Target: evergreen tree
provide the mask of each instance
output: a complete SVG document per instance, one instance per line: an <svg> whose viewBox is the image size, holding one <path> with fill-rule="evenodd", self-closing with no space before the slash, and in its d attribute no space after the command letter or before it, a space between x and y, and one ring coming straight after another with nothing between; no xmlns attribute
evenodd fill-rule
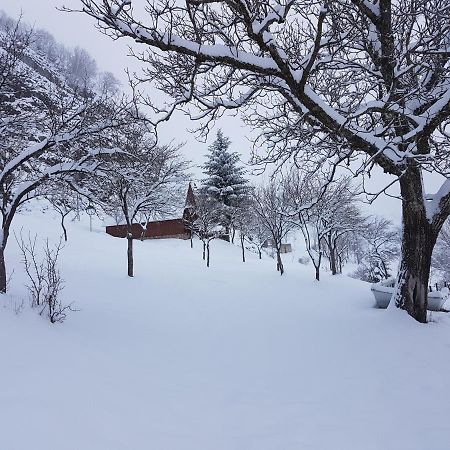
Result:
<svg viewBox="0 0 450 450"><path fill-rule="evenodd" d="M237 152L232 152L228 149L231 143L229 139L219 129L216 139L208 148L209 152L207 161L203 167L206 177L203 181L202 189L208 194L213 201L217 203L217 213L221 215L222 224L226 227L228 233L233 224L233 220L240 208L247 201L251 188L248 181L245 177L245 171L243 167L239 165L239 156Z"/></svg>

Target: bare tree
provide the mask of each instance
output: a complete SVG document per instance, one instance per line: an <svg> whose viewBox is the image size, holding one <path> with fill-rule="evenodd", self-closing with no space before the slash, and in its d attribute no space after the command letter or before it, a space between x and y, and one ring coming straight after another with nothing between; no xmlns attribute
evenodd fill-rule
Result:
<svg viewBox="0 0 450 450"><path fill-rule="evenodd" d="M203 248L202 257L206 262L206 266L210 268L210 242L215 239L225 236L226 232L223 227L220 218L220 216L217 211L218 205L217 201L208 194L204 188L198 192L195 198L195 210L191 217L191 220L187 221L186 224L192 234L197 235L202 242Z"/></svg>
<svg viewBox="0 0 450 450"><path fill-rule="evenodd" d="M365 246L362 259L354 275L358 278L374 283L389 278L391 275L390 263L399 255L399 232L394 228L392 223L387 219L376 217L372 217L360 231Z"/></svg>
<svg viewBox="0 0 450 450"><path fill-rule="evenodd" d="M43 197L47 199L55 211L59 214L61 227L63 231L64 242L68 242L68 238L67 229L65 223L66 217L77 208L77 192L72 189L68 183L56 180L49 185L44 184L41 188L43 193Z"/></svg>
<svg viewBox="0 0 450 450"><path fill-rule="evenodd" d="M29 292L32 307L39 307L43 302L43 295L45 276L45 270L44 263L38 259L36 246L37 236L31 237L30 233L26 242L22 235L16 236L16 240L22 255L22 261L25 272L29 280L29 284L26 286Z"/></svg>
<svg viewBox="0 0 450 450"><path fill-rule="evenodd" d="M299 227L303 235L307 252L313 264L315 271L315 277L318 282L320 279L320 270L323 254L323 246L324 238L328 229L325 223L322 219L321 211L317 204L315 207L299 211L298 216L299 222L298 220Z"/></svg>
<svg viewBox="0 0 450 450"><path fill-rule="evenodd" d="M300 166L314 168L327 163L334 166L346 161L357 175L369 174L375 164L392 177L389 185L398 184L401 194L403 221L402 253L394 303L420 322L427 322L427 290L432 252L440 229L450 213L449 134L446 128L450 120L449 59L448 42L450 5L447 0L319 0L288 0L252 2L248 0L189 0L184 5L168 0L146 1L146 16L134 12L131 1L115 0L81 0L84 12L93 17L105 33L116 39L126 37L146 46L150 52L135 55L148 64L139 81L153 84L175 100L169 108L151 104L161 115L159 120L167 120L176 109L189 109L192 119L203 119L203 130L225 110L241 110L248 123L261 130L260 141L268 144L268 152L262 156L263 162L281 162L293 158ZM431 195L422 184L423 170L443 175L443 183L436 194Z"/></svg>
<svg viewBox="0 0 450 450"><path fill-rule="evenodd" d="M141 127L133 127L128 133L119 133L116 144L122 149L123 153L111 158L109 163L104 166L104 170L101 175L97 177L96 192L95 196L105 212L112 216L119 214L127 227L127 272L130 277L134 277L133 240L133 225L141 224L143 235L147 223L151 217L158 217L174 211L181 204L182 189L187 178L188 163L182 159L179 153L179 147L157 145L151 136Z"/></svg>
<svg viewBox="0 0 450 450"><path fill-rule="evenodd" d="M324 182L319 177L306 175L297 170L293 170L283 179L283 185L288 201L288 208L284 211L291 225L300 229L304 238L306 250L314 266L316 280L320 281L320 271L323 255L324 238L328 229L324 216L327 212L327 208L322 200L325 192L322 183Z"/></svg>
<svg viewBox="0 0 450 450"><path fill-rule="evenodd" d="M68 311L74 311L71 304L64 304L61 299L61 293L64 288L64 283L58 265L58 260L62 246L62 239L54 246L50 245L47 238L43 247L43 256L39 256L36 242L37 236L32 237L29 233L27 241L21 236L16 238L18 244L22 254L22 260L28 280L27 288L30 294L31 306L35 308L39 308L39 315L45 314L51 323L62 322L66 319Z"/></svg>
<svg viewBox="0 0 450 450"><path fill-rule="evenodd" d="M234 208L232 220L233 232L233 236L237 228L239 231L239 238L241 249L242 261L246 263L245 252L245 243L247 239L247 233L250 233L250 228L249 223L251 219L251 214L250 210L251 206L251 202L247 201L245 205L243 203L240 207ZM232 237L232 243L235 241Z"/></svg>
<svg viewBox="0 0 450 450"><path fill-rule="evenodd" d="M276 252L277 270L282 276L284 272L284 268L281 256L281 246L288 233L292 230L294 226L285 212L289 206L289 198L285 190L283 185L276 180L272 180L269 184L256 189L253 196L253 211L262 225L270 234L270 240Z"/></svg>
<svg viewBox="0 0 450 450"><path fill-rule="evenodd" d="M66 69L66 74L69 85L77 88L81 88L91 90L93 86L95 78L97 74L97 65L95 60L89 55L87 51L79 47L75 47L71 52Z"/></svg>
<svg viewBox="0 0 450 450"><path fill-rule="evenodd" d="M365 220L360 211L354 203L355 200L353 191L349 189L348 191L339 189L343 187L338 184L337 189L333 189L325 195L322 201L328 209L327 214L323 214L322 218L325 229L323 238L325 245L325 255L328 257L332 276L342 272L342 265L345 249L346 251L345 238L350 234L355 234L364 228L364 222Z"/></svg>
<svg viewBox="0 0 450 450"><path fill-rule="evenodd" d="M327 177L320 173L311 174L302 172L298 170L292 170L283 180L285 190L289 199L289 209L286 213L290 216L290 220L299 227L304 237L306 249L314 266L316 280L320 280L320 269L323 256L329 256L330 269L333 275L338 273L342 264L343 239L348 233L357 231L361 226L364 220L355 204L357 197L357 189L353 186L349 177L342 177L336 180L332 181Z"/></svg>
<svg viewBox="0 0 450 450"><path fill-rule="evenodd" d="M270 231L266 228L258 215L253 213L253 205L249 209L249 216L247 221L242 224L243 233L245 238L250 245L256 250L260 259L262 259L262 251L263 247L268 241L271 237Z"/></svg>

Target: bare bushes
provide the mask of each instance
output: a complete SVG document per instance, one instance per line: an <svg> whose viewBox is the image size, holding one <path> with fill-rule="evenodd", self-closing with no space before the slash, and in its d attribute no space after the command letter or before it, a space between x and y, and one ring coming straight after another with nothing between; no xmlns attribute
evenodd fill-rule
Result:
<svg viewBox="0 0 450 450"><path fill-rule="evenodd" d="M39 309L39 314L45 316L52 323L60 323L65 320L69 311L74 311L71 304L64 304L61 299L61 293L64 288L64 281L58 266L58 258L63 247L62 240L52 246L47 238L40 250L37 245L37 235L33 237L29 234L25 240L21 233L16 239L22 255L22 261L28 281L25 285L29 293L31 307Z"/></svg>

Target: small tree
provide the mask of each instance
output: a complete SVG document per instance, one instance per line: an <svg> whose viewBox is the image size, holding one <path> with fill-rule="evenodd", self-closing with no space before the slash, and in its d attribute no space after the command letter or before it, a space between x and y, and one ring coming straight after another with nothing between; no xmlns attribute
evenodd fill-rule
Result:
<svg viewBox="0 0 450 450"><path fill-rule="evenodd" d="M298 227L301 231L304 238L306 250L314 266L316 280L320 281L320 270L323 254L324 237L328 229L323 218L324 213L326 209L323 202L321 201L324 194L323 180L319 180L317 176L304 176L298 171L291 171L287 177L283 180L284 189L288 200L288 208L286 211L290 219L292 226Z"/></svg>
<svg viewBox="0 0 450 450"><path fill-rule="evenodd" d="M145 227L150 217L157 217L174 211L181 202L181 188L186 180L188 163L182 159L179 153L179 147L157 145L141 128L137 127L128 134L119 134L117 143L123 150L124 154L111 158L105 169L107 175L98 177L95 189L97 199L106 213L112 216L117 216L118 211L127 228L127 273L129 277L134 277L133 238L133 226L141 224L143 234Z"/></svg>
<svg viewBox="0 0 450 450"><path fill-rule="evenodd" d="M249 209L250 204L249 201L245 207L241 207L236 209L234 218L233 223L234 221L234 229L239 229L239 237L241 249L242 261L246 263L245 252L245 241L249 239L247 239L247 233L250 233L250 228L248 225L251 215Z"/></svg>
<svg viewBox="0 0 450 450"><path fill-rule="evenodd" d="M65 224L65 220L68 215L77 208L77 193L73 190L70 187L67 183L57 181L49 186L43 186L43 195L50 203L54 209L59 215L60 219L60 223L63 233L64 241L67 242L68 238L67 230Z"/></svg>
<svg viewBox="0 0 450 450"><path fill-rule="evenodd" d="M16 236L16 240L22 255L22 261L26 275L27 275L29 282L26 286L30 296L30 302L32 307L37 307L43 305L44 299L45 267L44 263L38 259L36 244L37 238L36 234L32 239L30 233L26 242L21 233L20 236Z"/></svg>
<svg viewBox="0 0 450 450"><path fill-rule="evenodd" d="M355 204L357 197L356 189L352 186L350 178L345 177L332 181L331 177L319 173L313 174L305 174L296 170L290 172L284 181L286 191L289 198L289 214L292 220L301 230L305 240L306 249L314 266L316 280L320 280L320 269L323 256L328 255L331 271L333 275L338 273L342 264L343 239L346 235L359 229L363 220L359 211Z"/></svg>
<svg viewBox="0 0 450 450"><path fill-rule="evenodd" d="M47 239L43 247L43 257L39 257L36 244L37 236L32 239L30 234L26 242L22 236L16 239L22 254L22 260L28 280L27 288L30 295L31 306L34 308L39 308L39 314L47 317L51 323L63 322L66 319L68 311L74 311L71 304L64 304L61 299L61 293L64 288L64 281L61 275L58 265L58 261L62 247L62 240L52 247Z"/></svg>
<svg viewBox="0 0 450 450"><path fill-rule="evenodd" d="M245 238L250 245L256 250L260 259L262 259L262 251L263 247L268 241L271 237L271 233L266 227L263 222L258 215L254 213L254 208L252 204L249 209L249 216L247 222L242 224L242 227Z"/></svg>
<svg viewBox="0 0 450 450"><path fill-rule="evenodd" d="M255 190L253 197L253 211L262 225L270 234L270 238L276 253L277 269L280 273L280 275L284 275L284 268L281 256L281 244L289 232L293 229L294 225L289 219L285 212L289 205L287 193L281 183L273 179L270 183Z"/></svg>
<svg viewBox="0 0 450 450"><path fill-rule="evenodd" d="M364 248L362 250L362 258L354 274L355 277L372 283L376 283L389 278L391 275L390 263L399 256L399 246L400 236L398 231L393 226L392 222L386 219L377 217L372 217L366 222L364 227L360 231Z"/></svg>
<svg viewBox="0 0 450 450"><path fill-rule="evenodd" d="M218 218L217 209L217 202L206 192L203 190L196 195L195 202L195 212L193 215L193 220L187 222L190 232L196 234L202 242L203 248L202 257L206 262L206 266L210 268L210 242L215 239L223 236L224 232L221 224Z"/></svg>
<svg viewBox="0 0 450 450"><path fill-rule="evenodd" d="M325 253L329 260L331 274L335 275L342 272L342 265L344 257L344 253L347 248L345 238L350 234L359 232L363 227L364 219L361 214L359 209L355 205L351 204L354 200L351 198L338 198L335 200L343 202L334 210L330 207L330 215L327 217L323 216L324 225L326 229L323 237Z"/></svg>

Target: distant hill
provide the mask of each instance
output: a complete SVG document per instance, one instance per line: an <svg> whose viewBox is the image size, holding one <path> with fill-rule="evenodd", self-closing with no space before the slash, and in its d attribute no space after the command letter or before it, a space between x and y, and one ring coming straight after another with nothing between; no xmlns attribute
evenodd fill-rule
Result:
<svg viewBox="0 0 450 450"><path fill-rule="evenodd" d="M69 48L57 42L49 32L43 29L36 29L24 22L15 20L0 10L0 45L4 50L4 37L7 32L17 27L20 31L31 34L29 46L21 57L22 62L36 73L59 86L68 86L74 89L82 88L93 91L104 89L117 90L120 84L112 73L99 71L95 59L85 50L79 47Z"/></svg>

